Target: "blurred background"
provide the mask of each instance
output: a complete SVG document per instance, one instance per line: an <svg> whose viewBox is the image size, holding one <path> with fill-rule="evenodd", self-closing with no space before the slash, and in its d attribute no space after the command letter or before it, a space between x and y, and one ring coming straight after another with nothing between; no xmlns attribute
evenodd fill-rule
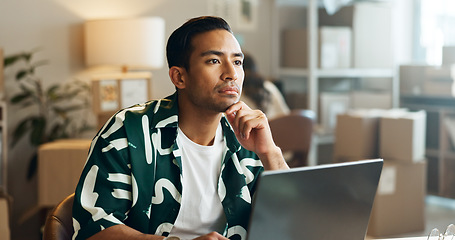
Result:
<svg viewBox="0 0 455 240"><path fill-rule="evenodd" d="M426 231L425 208L429 196L449 200L455 198L455 153L453 143L455 136L455 91L453 86L455 55L455 2L451 0L156 0L82 0L78 1L58 0L0 0L0 46L3 59L3 75L0 79L2 152L1 179L3 205L0 204L0 231L12 239L40 239L44 219L49 210L73 187L74 182L55 179L60 175L77 177L90 140L104 122L115 110L138 102L165 97L173 93L174 88L169 79L164 50L166 41L172 31L191 18L203 15L215 15L225 18L230 24L243 50L254 58L257 70L266 81L272 82L282 96L288 111L304 109L314 111L315 117L311 148L306 165L311 165L379 157L384 158L389 167L385 175L389 181L378 198L377 212L389 211L395 217L402 210L402 222L410 222L404 226L388 226L390 216L373 215L371 235L386 236ZM71 139L75 141L50 146L45 145L59 139ZM65 158L74 158L83 152L76 165L65 162ZM394 207L411 202L410 208ZM66 173L65 168L77 169ZM361 125L351 125L356 120Z"/></svg>

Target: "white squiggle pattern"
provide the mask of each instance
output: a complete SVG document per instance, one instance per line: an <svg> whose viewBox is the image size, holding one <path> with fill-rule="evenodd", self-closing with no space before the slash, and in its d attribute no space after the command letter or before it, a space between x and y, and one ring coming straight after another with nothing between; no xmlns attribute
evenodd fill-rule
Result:
<svg viewBox="0 0 455 240"><path fill-rule="evenodd" d="M237 155L233 154L235 155L232 155L232 160L236 169L239 174L244 174L243 171L243 169L240 164Z"/></svg>
<svg viewBox="0 0 455 240"><path fill-rule="evenodd" d="M74 235L73 233L72 240L76 240L75 239L78 234L79 229L80 231L80 223L74 218L72 218L73 224L73 229L75 230L75 234Z"/></svg>
<svg viewBox="0 0 455 240"><path fill-rule="evenodd" d="M131 192L123 189L119 189L115 188L117 189L113 189L112 196L118 199L122 199L131 200Z"/></svg>
<svg viewBox="0 0 455 240"><path fill-rule="evenodd" d="M110 144L104 148L103 147L102 152L106 152L113 148L117 149L115 150L120 150L128 147L128 143L126 138L121 138L110 141Z"/></svg>
<svg viewBox="0 0 455 240"><path fill-rule="evenodd" d="M251 158L246 158L241 161L240 160L240 165L245 171L242 173L245 175L247 184L251 183L254 179L254 174L245 166L258 167L262 166L262 164L260 160L256 160Z"/></svg>
<svg viewBox="0 0 455 240"><path fill-rule="evenodd" d="M237 225L232 227L227 230L227 237L229 238L237 234L241 237L242 240L246 239L246 235L247 233L246 229L239 225Z"/></svg>
<svg viewBox="0 0 455 240"><path fill-rule="evenodd" d="M250 192L247 186L243 186L241 190L241 198L245 200L247 203L251 204L251 197Z"/></svg>
<svg viewBox="0 0 455 240"><path fill-rule="evenodd" d="M172 182L167 179L163 178L161 178L156 182L155 187L155 192L156 196L152 197L152 204L160 204L162 203L164 199L164 195L163 188L167 189L174 199L179 203L181 202L181 195L173 184Z"/></svg>
<svg viewBox="0 0 455 240"><path fill-rule="evenodd" d="M95 207L95 204L99 196L98 193L94 192L94 188L99 167L95 165L93 165L88 172L84 182L81 194L81 204L84 209L91 213L92 217L93 220L96 221L102 218L108 214L100 207Z"/></svg>
<svg viewBox="0 0 455 240"><path fill-rule="evenodd" d="M171 230L173 226L173 224L169 223L164 223L160 224L157 228L156 233L155 231L155 235L161 235L166 232L166 233L170 233Z"/></svg>
<svg viewBox="0 0 455 240"><path fill-rule="evenodd" d="M107 180L108 180L112 182L118 182L127 184L131 184L131 176L129 175L124 174L120 173L109 173L108 176Z"/></svg>
<svg viewBox="0 0 455 240"><path fill-rule="evenodd" d="M132 197L133 197L132 202L132 206L133 208L136 204L138 199L138 186L135 178L133 174L131 175L132 183Z"/></svg>
<svg viewBox="0 0 455 240"><path fill-rule="evenodd" d="M137 106L129 108L124 109L118 112L115 116L115 121L113 125L104 133L101 135L103 138L107 138L108 137L113 133L115 132L123 126L123 120L124 122L126 112L131 111L139 111L144 109L145 107L145 105L139 105L141 106Z"/></svg>
<svg viewBox="0 0 455 240"><path fill-rule="evenodd" d="M153 112L156 114L158 111L161 104L161 99L159 99L158 101L157 99L157 104L156 104Z"/></svg>
<svg viewBox="0 0 455 240"><path fill-rule="evenodd" d="M218 181L218 194L222 203L226 196L226 187L223 180L220 175L220 177ZM225 165L222 165L221 171L222 173L225 167Z"/></svg>
<svg viewBox="0 0 455 240"><path fill-rule="evenodd" d="M151 137L153 142L154 142L155 152L155 157L156 155L156 151L157 151L162 155L167 155L171 153L172 151L172 147L164 149L161 146L161 130L159 129L157 129L157 133L153 133ZM158 143L160 144L157 144Z"/></svg>
<svg viewBox="0 0 455 240"><path fill-rule="evenodd" d="M168 118L161 121L157 123L156 128L162 128L166 126L171 123L174 123L178 121L178 117L177 115L173 115Z"/></svg>
<svg viewBox="0 0 455 240"><path fill-rule="evenodd" d="M147 115L144 115L142 118L142 125L144 141L145 153L146 160L148 164L151 164L153 160L152 155L152 146L150 137L149 122Z"/></svg>

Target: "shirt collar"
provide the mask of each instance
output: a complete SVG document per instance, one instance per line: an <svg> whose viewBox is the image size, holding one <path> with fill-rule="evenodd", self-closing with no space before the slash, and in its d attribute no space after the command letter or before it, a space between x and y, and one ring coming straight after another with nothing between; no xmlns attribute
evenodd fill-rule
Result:
<svg viewBox="0 0 455 240"><path fill-rule="evenodd" d="M154 118L153 125L157 128L175 128L175 131L177 131L178 123L178 95L176 91L175 93L163 99L159 100L160 101L155 108L154 112L160 117ZM237 139L231 126L228 122L226 118L223 113L223 117L221 119L221 123L227 146L231 152L236 152L240 150L241 146ZM169 119L168 123L164 125L157 124L165 119Z"/></svg>

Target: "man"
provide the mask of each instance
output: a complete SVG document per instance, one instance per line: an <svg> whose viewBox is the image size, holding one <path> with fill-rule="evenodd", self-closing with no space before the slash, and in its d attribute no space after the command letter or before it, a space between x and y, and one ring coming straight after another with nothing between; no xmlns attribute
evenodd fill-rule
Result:
<svg viewBox="0 0 455 240"><path fill-rule="evenodd" d="M244 76L242 64L243 54L227 23L223 19L215 17L199 17L188 21L174 32L168 40L167 51L170 79L178 91L167 98L124 109L115 114L93 139L87 162L76 190L73 211L74 239L162 239L166 236L177 236L183 239L245 239L252 198L258 176L263 170L282 169L288 168L282 156L281 150L274 144L266 116L260 111L251 109L239 100Z"/></svg>

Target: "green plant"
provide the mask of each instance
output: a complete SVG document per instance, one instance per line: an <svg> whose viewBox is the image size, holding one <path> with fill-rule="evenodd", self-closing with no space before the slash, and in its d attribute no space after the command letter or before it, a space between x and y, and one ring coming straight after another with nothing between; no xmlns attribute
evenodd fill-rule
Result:
<svg viewBox="0 0 455 240"><path fill-rule="evenodd" d="M44 143L64 138L76 137L83 132L92 128L88 123L86 118L81 113L89 109L90 103L90 88L87 83L77 80L69 81L65 83L55 84L45 88L42 79L36 75L36 69L49 63L43 60L39 61L33 61L33 54L37 51L31 51L7 56L4 60L4 64L5 68L14 65L18 69L15 75L15 80L19 88L19 92L10 99L11 104L18 106L22 109L27 109L29 113L26 117L19 121L12 134L12 148L16 145L19 140L28 135L31 145L37 147ZM28 176L32 177L36 170L36 152L30 164Z"/></svg>

